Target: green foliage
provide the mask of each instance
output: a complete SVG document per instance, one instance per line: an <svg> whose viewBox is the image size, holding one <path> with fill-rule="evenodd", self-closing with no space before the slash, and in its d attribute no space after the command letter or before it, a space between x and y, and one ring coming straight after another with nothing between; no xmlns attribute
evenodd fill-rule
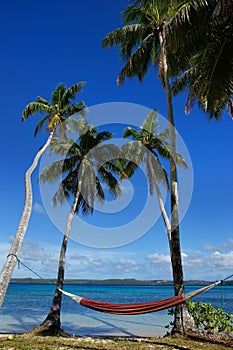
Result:
<svg viewBox="0 0 233 350"><path fill-rule="evenodd" d="M62 156L62 159L56 161L46 167L40 175L39 180L42 182L48 182L52 183L58 180L60 181L58 189L53 198L53 202L54 206L78 195L78 201L75 210L76 214L80 211L84 214L92 214L95 200L98 200L103 203L105 199L105 192L103 186L104 184L108 189L108 193L114 198L120 195L121 191L117 180L118 170L114 163L111 160L117 159L119 155L119 150L116 146L102 143L111 139L112 133L106 131L100 132L94 127L90 125L83 119L77 120L71 118L64 123L66 129L69 123L71 127L70 134L73 128L79 135L78 139L54 137L51 142L50 153Z"/></svg>
<svg viewBox="0 0 233 350"><path fill-rule="evenodd" d="M199 331L202 334L213 336L220 336L224 338L232 336L233 330L233 315L225 312L220 308L215 308L211 303L207 303L187 301L188 308L190 312L193 317Z"/></svg>
<svg viewBox="0 0 233 350"><path fill-rule="evenodd" d="M35 101L30 102L24 109L22 113L22 121L24 121L34 114L46 114L38 123L34 132L34 136L36 136L38 132L43 126L47 122L46 129L50 131L54 131L57 128L61 135L65 138L65 132L64 128L65 124L63 123L66 119L74 114L81 116L85 115L86 109L84 102L72 103L72 100L76 99L76 95L82 91L82 88L85 84L85 82L80 82L68 88L63 84L58 85L54 92L52 93L51 102L48 101L42 97L38 96Z"/></svg>
<svg viewBox="0 0 233 350"><path fill-rule="evenodd" d="M167 36L167 41L170 46L168 51L169 63L173 67L172 76L178 76L174 85L174 92L182 91L184 87L188 88L189 92L185 110L186 114L190 113L196 101L200 108L212 118L220 119L225 108L228 107L230 114L233 118L232 97L233 88L232 84L233 70L233 51L228 48L232 47L233 33L233 13L232 2L228 0L216 1L209 0L207 1L199 0L197 1L187 2L180 10L172 21L173 24Z"/></svg>
<svg viewBox="0 0 233 350"><path fill-rule="evenodd" d="M202 335L206 335L213 338L217 337L224 339L231 338L233 334L233 315L223 311L221 308L215 308L211 303L193 302L189 300L187 302L188 309L193 318L195 323L197 327L198 332ZM168 311L168 315L174 315L176 310L172 309ZM172 321L166 328L168 328L173 325Z"/></svg>

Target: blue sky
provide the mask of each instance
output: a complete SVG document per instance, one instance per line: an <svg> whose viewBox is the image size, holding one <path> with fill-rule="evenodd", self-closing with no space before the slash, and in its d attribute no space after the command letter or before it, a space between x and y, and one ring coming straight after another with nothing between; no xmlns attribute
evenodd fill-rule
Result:
<svg viewBox="0 0 233 350"><path fill-rule="evenodd" d="M16 1L2 3L0 18L1 47L0 66L1 88L0 106L2 126L1 139L1 173L0 268L7 255L23 209L24 193L24 174L38 149L46 141L47 133L43 129L36 139L32 136L39 117L35 116L23 123L20 116L25 105L33 100L39 95L48 99L58 83L63 83L69 86L82 80L87 83L78 99L84 101L91 111L92 106L117 102L144 106L148 109L157 108L162 116L166 117L165 93L160 85L153 66L141 85L136 79L127 80L122 88L116 85L117 74L122 66L117 49L102 49L100 40L108 33L122 24L120 13L127 5L127 0L112 2L104 0L98 2L91 0L83 2L74 0L33 2L28 0ZM177 129L189 152L194 176L191 202L181 224L181 240L185 279L222 279L233 272L233 232L232 139L233 123L226 112L220 122L208 121L206 116L195 107L189 116L184 115L185 93L174 99L174 110ZM171 273L167 238L161 217L151 229L133 242L114 248L93 248L70 240L68 248L66 278L126 278L149 279L171 279ZM20 258L38 273L46 277L55 278L59 252L62 236L46 213L37 180L38 170L33 176L34 200L33 211ZM105 214L104 219L96 214L91 219L95 224L108 226L108 222L124 222L130 212L122 210L120 217L115 214ZM140 176L133 180L136 204L143 200L140 190ZM23 268L14 272L15 277L35 277ZM123 183L126 195L130 187L129 183ZM138 205L134 204L128 210L136 211Z"/></svg>

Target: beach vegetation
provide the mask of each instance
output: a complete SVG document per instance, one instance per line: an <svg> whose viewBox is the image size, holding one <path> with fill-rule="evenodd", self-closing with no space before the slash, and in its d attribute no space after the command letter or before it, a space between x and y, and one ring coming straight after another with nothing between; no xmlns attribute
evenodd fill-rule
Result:
<svg viewBox="0 0 233 350"><path fill-rule="evenodd" d="M77 141L71 137L66 139L55 136L51 142L50 150L51 154L59 154L62 158L52 163L44 169L40 175L40 181L45 182L54 182L59 179L63 174L63 178L59 184L58 189L53 197L53 203L55 207L58 203L62 204L67 200L71 200L71 204L61 247L60 252L56 285L56 288L50 310L46 318L42 324L34 329L34 332L53 335L65 333L61 329L61 322L60 318L62 294L60 290L63 289L65 270L65 260L68 241L72 227L72 223L75 215L81 213L84 215L93 214L95 201L97 200L103 203L105 199L106 192L103 186L105 186L112 197L115 198L121 193L117 178L114 174L117 174L117 169L111 160L118 157L119 153L118 147L108 144L104 144L104 142L110 140L112 136L111 132L104 131L100 132L94 127L89 125L85 119L77 120L71 118L67 121L71 126L71 130L78 132L78 137Z"/></svg>
<svg viewBox="0 0 233 350"><path fill-rule="evenodd" d="M194 320L199 334L203 336L206 336L211 339L216 339L232 340L233 330L233 315L222 310L222 308L218 308L214 307L211 303L198 302L194 302L188 299L187 305L192 316ZM169 315L174 315L174 308L167 311ZM173 320L171 323L165 327L167 328L173 327Z"/></svg>
<svg viewBox="0 0 233 350"><path fill-rule="evenodd" d="M168 175L166 170L160 161L160 157L167 160L170 160L170 152L168 140L169 132L168 127L159 133L159 122L158 113L156 110L152 110L147 116L139 131L132 127L129 127L124 130L123 137L133 140L122 146L122 151L126 156L126 160L122 163L123 169L123 175L127 177L131 177L141 162L145 164L147 177L149 186L149 191L152 196L155 190L157 196L161 213L165 226L169 243L170 245L171 237L171 226L169 217L166 210L159 185L161 182L169 191L169 184ZM180 154L176 152L177 164L185 168L187 168L184 158Z"/></svg>
<svg viewBox="0 0 233 350"><path fill-rule="evenodd" d="M176 60L173 73L176 77L173 86L173 92L176 94L186 88L188 89L188 96L185 108L186 114L190 113L196 101L200 109L204 111L210 118L220 119L226 107L233 118L233 110L232 97L233 87L232 83L233 79L233 50L229 49L233 46L233 9L231 0L216 0L198 1L186 1L174 22L173 30L169 34L169 40L172 45L172 51L180 58Z"/></svg>
<svg viewBox="0 0 233 350"><path fill-rule="evenodd" d="M210 303L187 301L188 307L194 319L196 325L200 334L211 336L212 338L216 337L220 337L225 339L232 338L233 332L233 315L223 311L222 308L216 308Z"/></svg>
<svg viewBox="0 0 233 350"><path fill-rule="evenodd" d="M170 167L169 171L170 193L170 213L171 231L169 244L175 295L179 295L184 294L184 285L182 259L181 255L180 234L178 202L178 190L177 167L175 123L173 105L171 82L170 78L172 70L172 66L175 60L170 59L171 49L167 40L167 32L172 31L173 19L177 13L183 6L184 1L166 1L160 2L153 0L132 0L130 4L123 12L123 17L124 25L107 34L103 40L103 47L119 47L120 55L122 59L126 62L118 75L118 84L122 85L126 78L131 78L135 76L142 82L151 65L157 68L159 78L166 94L168 122L168 134L170 153L169 159ZM184 334L187 332L195 330L194 322L188 311L186 304L176 306L176 308L173 332Z"/></svg>
<svg viewBox="0 0 233 350"><path fill-rule="evenodd" d="M21 249L32 211L33 191L32 192L31 178L32 174L36 168L41 157L50 145L52 139L55 132L56 131L64 137L65 130L63 122L66 118L75 113L79 115L83 115L85 111L85 106L84 102L72 103L78 93L80 93L85 83L84 82L80 82L68 88L63 84L58 85L52 94L51 98L51 102L42 97L38 97L27 105L22 112L22 121L26 120L33 115L38 114L42 114L43 116L36 126L34 135L36 136L39 131L46 123L46 129L49 133L49 137L43 146L39 150L34 158L32 164L25 173L25 200L22 215L7 258L0 275L0 307L3 304L6 292L12 275Z"/></svg>

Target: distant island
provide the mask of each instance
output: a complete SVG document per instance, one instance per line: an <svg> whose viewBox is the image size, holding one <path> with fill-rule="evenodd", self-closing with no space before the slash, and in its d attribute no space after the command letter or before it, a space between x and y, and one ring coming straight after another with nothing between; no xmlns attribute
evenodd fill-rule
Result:
<svg viewBox="0 0 233 350"><path fill-rule="evenodd" d="M137 286L135 285L142 286L154 286L169 285L173 285L173 282L168 280L147 280L125 279L106 279L102 280L82 279L66 279L64 284L75 285L122 285ZM56 279L44 279L22 278L13 278L10 283L32 284L56 284ZM216 281L196 280L188 280L184 282L187 287L189 285L194 286L203 286L211 284ZM224 285L233 285L233 280L224 282Z"/></svg>

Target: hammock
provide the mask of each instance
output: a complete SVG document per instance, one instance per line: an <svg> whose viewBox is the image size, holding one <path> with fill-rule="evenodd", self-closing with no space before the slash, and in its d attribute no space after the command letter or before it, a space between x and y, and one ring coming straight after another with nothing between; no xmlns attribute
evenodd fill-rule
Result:
<svg viewBox="0 0 233 350"><path fill-rule="evenodd" d="M218 281L210 285L189 293L176 296L166 299L158 301L146 302L130 304L114 304L100 301L96 301L81 297L77 295L70 293L58 288L59 291L81 305L88 308L101 312L113 314L132 315L150 313L170 308L186 302L188 300L204 292L209 290L222 283L222 281Z"/></svg>

